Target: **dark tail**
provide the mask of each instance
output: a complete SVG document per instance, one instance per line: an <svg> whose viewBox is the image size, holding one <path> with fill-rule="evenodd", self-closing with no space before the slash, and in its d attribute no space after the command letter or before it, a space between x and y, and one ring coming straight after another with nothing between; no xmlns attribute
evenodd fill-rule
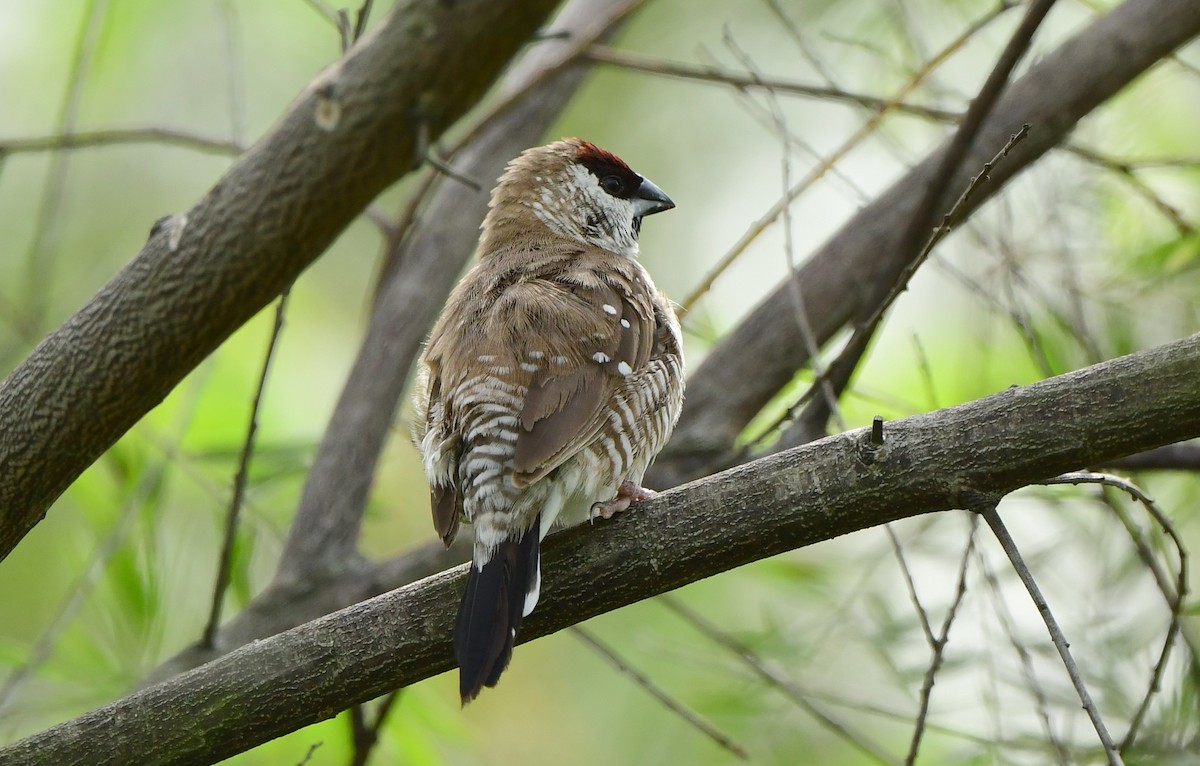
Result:
<svg viewBox="0 0 1200 766"><path fill-rule="evenodd" d="M522 621L526 595L538 587L540 515L521 538L510 537L503 542L481 570L471 566L454 633L454 652L460 668L460 695L464 705L475 698L484 686L494 687L511 657L515 637Z"/></svg>

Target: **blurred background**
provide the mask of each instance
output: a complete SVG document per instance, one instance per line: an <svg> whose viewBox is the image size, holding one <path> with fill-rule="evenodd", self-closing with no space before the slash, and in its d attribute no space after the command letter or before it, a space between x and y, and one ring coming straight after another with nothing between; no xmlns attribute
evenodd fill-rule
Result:
<svg viewBox="0 0 1200 766"><path fill-rule="evenodd" d="M751 565L590 621L583 627L670 696L763 764L903 762L931 654L907 581L938 631L966 563L965 589L932 694L920 764L1094 762L1096 741L1037 615L990 535L968 548L973 524L964 512L907 520L871 530ZM320 4L300 0L136 2L3 0L0 17L0 374L5 374L138 252L156 218L188 209L340 51L339 33ZM1200 50L1193 42L1083 121L1070 141L1080 151L1054 150L942 245L898 302L842 404L847 428L949 406L1193 333L1199 328ZM123 696L153 669L197 639L208 614L231 487L274 315L270 308L240 330L71 487L0 568L0 744L12 741ZM893 114L790 206L789 237L778 223L766 229L702 294L697 289L734 243L794 182L832 153L869 117L860 107L598 64L545 138L577 134L612 150L674 197L679 208L645 223L642 258L662 290L692 307L684 319L690 366L845 220L947 136L947 125L917 115ZM1023 14L993 0L648 0L612 41L620 50L888 98L940 51L950 52L908 101L961 113ZM501 686L461 711L452 673L404 689L389 711L372 763L473 764L729 763L738 758L569 630L519 648ZM1066 632L1109 725L1121 736L1146 693L1172 617L1122 518L1168 563L1163 534L1139 505L1111 489L1055 487L1024 489L1000 506ZM271 579L309 464L362 336L385 242L380 227L364 216L295 285L259 415L259 432L224 611L233 616ZM426 489L403 409L377 477L360 543L367 556L386 557L432 540ZM1141 728L1139 763L1179 762L1198 733L1196 670L1186 644L1177 644ZM236 757L236 764L350 763L350 726L344 714ZM1200 486L1193 473L1156 471L1136 475L1187 545L1200 543ZM1062 0L1041 29L1029 61L1035 61L1117 3ZM67 151L54 136L150 127L188 135L188 140L117 136ZM812 378L805 372L743 435L749 441L778 416ZM376 200L372 210L395 219L415 186L410 176ZM1183 633L1197 634L1195 602L1183 610ZM801 141L781 143L780 121Z"/></svg>

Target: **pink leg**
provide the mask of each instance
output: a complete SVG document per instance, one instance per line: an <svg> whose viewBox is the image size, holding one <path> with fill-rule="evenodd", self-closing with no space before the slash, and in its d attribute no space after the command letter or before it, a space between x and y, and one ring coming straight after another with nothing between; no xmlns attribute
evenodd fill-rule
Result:
<svg viewBox="0 0 1200 766"><path fill-rule="evenodd" d="M608 501L594 503L591 509L591 515L593 519L598 516L608 520L616 514L627 510L631 505L654 497L657 493L629 481L625 481L619 486L616 497Z"/></svg>

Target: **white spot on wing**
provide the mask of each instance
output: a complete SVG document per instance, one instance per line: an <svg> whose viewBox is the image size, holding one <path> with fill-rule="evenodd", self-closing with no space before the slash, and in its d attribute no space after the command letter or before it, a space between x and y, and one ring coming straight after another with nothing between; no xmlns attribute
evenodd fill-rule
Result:
<svg viewBox="0 0 1200 766"><path fill-rule="evenodd" d="M625 319L621 319L619 323L623 326L622 327L627 329L631 327L629 320Z"/></svg>
<svg viewBox="0 0 1200 766"><path fill-rule="evenodd" d="M598 352L592 356L593 360L601 364L607 363L610 359L607 354L602 352Z"/></svg>
<svg viewBox="0 0 1200 766"><path fill-rule="evenodd" d="M602 307L603 310L606 314L615 316L617 313L617 309L610 304L605 303Z"/></svg>
<svg viewBox="0 0 1200 766"><path fill-rule="evenodd" d="M630 365L625 361L621 361L618 365L617 369L619 373L623 376L627 376L632 373L632 369Z"/></svg>

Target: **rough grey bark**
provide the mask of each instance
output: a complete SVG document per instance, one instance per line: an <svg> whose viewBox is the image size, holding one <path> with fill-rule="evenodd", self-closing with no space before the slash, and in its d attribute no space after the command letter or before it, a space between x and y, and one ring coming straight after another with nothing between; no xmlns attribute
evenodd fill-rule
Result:
<svg viewBox="0 0 1200 766"><path fill-rule="evenodd" d="M245 154L187 215L156 225L142 251L69 320L49 336L0 385L0 560L6 556L68 485L220 343L291 283L380 191L417 165L417 133L423 124L434 137L477 102L505 64L545 20L557 0L410 0L398 4L382 23L304 90L275 128Z"/></svg>
<svg viewBox="0 0 1200 766"><path fill-rule="evenodd" d="M963 507L967 497L996 497L1052 475L1200 435L1200 334L1187 339L947 409L885 424L883 445L871 444L868 428L848 432L741 466L664 494L617 519L553 536L545 545L543 596L519 639L534 639L594 616L764 557L912 515ZM211 763L452 667L450 635L463 578L459 567L242 648L211 663L0 750L0 762L12 766L52 763L58 766Z"/></svg>
<svg viewBox="0 0 1200 766"><path fill-rule="evenodd" d="M995 169L963 211L967 214L998 193L1006 182L1064 140L1078 121L1175 49L1200 33L1200 4L1193 0L1128 0L1040 60L1001 97L951 182L943 190L938 210L947 210L975 174L1024 122L1033 125L1028 137ZM749 420L810 360L796 317L794 286L783 283L717 345L689 379L687 404L675 435L648 475L649 486L670 487L732 464L740 458L732 445ZM907 264L898 244L932 174L941 162L945 147L932 153L849 220L795 274L816 342L822 344L873 307L865 303L880 282L892 283Z"/></svg>

